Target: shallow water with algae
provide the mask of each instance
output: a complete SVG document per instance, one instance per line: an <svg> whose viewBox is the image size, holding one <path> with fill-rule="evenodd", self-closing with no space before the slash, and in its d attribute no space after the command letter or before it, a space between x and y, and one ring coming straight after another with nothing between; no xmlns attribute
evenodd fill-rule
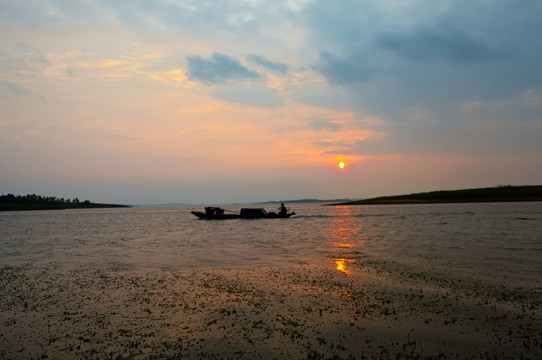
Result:
<svg viewBox="0 0 542 360"><path fill-rule="evenodd" d="M189 214L195 207L150 207L57 211L9 212L0 214L0 358L24 358L45 356L57 358L301 358L462 358L539 358L542 354L542 202L501 203L345 206L290 205L298 215L289 219L202 221ZM230 206L229 211L238 211L241 206Z"/></svg>

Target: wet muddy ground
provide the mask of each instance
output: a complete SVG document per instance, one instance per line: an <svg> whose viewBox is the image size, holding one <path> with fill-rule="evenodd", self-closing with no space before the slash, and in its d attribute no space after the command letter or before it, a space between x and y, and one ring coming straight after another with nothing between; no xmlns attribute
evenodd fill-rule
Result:
<svg viewBox="0 0 542 360"><path fill-rule="evenodd" d="M542 358L542 289L540 283L514 283L477 280L425 266L406 265L399 262L368 257L354 259L337 259L335 268L326 264L298 263L277 267L254 267L234 269L160 270L137 271L96 268L72 264L32 264L0 267L0 359L6 359L195 359L363 359L367 358L404 359Z"/></svg>

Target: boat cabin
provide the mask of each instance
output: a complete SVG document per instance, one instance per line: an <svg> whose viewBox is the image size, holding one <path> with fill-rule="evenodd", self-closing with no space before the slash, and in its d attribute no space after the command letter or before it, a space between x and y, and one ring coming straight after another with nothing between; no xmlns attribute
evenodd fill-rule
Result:
<svg viewBox="0 0 542 360"><path fill-rule="evenodd" d="M224 213L224 209L219 207L205 207L205 211L208 216L219 215L223 215Z"/></svg>
<svg viewBox="0 0 542 360"><path fill-rule="evenodd" d="M241 217L248 218L261 218L269 216L265 209L261 208L242 208L240 212Z"/></svg>

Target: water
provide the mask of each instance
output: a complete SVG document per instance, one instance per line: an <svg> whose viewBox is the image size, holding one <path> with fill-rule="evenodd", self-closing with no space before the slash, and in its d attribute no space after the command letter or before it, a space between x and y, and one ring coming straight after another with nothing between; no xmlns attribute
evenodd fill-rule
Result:
<svg viewBox="0 0 542 360"><path fill-rule="evenodd" d="M510 203L364 206L325 206L305 204L291 206L299 215L289 219L274 219L205 221L190 214L191 207L107 209L0 213L0 336L4 353L9 358L124 358L308 358L307 349L312 349L325 358L347 358L360 355L369 358L520 358L541 358L542 202Z"/></svg>
<svg viewBox="0 0 542 360"><path fill-rule="evenodd" d="M518 281L539 281L542 267L542 202L517 203L437 204L419 205L347 206L324 206L312 204L296 204L291 207L298 215L289 219L273 219L209 221L198 219L189 213L196 207L151 207L57 211L9 212L0 213L0 264L47 263L79 264L108 268L145 269L200 269L221 267L270 266L304 262L337 267L347 271L348 264L364 257L371 257L415 265L447 268L451 266L472 272L475 276L505 276L509 272ZM240 206L227 209L238 211Z"/></svg>

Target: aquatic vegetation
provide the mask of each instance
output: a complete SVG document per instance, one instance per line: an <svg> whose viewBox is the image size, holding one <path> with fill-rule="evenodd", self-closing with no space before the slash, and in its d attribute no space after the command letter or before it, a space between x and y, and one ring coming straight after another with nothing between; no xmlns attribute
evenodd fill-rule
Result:
<svg viewBox="0 0 542 360"><path fill-rule="evenodd" d="M26 356L37 358L45 354L50 357L162 359L177 358L251 358L338 359L390 358L422 359L513 357L519 354L534 357L540 355L541 322L540 287L512 288L422 270L417 266L368 257L359 257L348 276L331 268L323 269L307 263L281 268L256 268L203 271L181 270L143 272L100 269L78 265L29 265L0 267L0 335L8 352L18 351Z"/></svg>

